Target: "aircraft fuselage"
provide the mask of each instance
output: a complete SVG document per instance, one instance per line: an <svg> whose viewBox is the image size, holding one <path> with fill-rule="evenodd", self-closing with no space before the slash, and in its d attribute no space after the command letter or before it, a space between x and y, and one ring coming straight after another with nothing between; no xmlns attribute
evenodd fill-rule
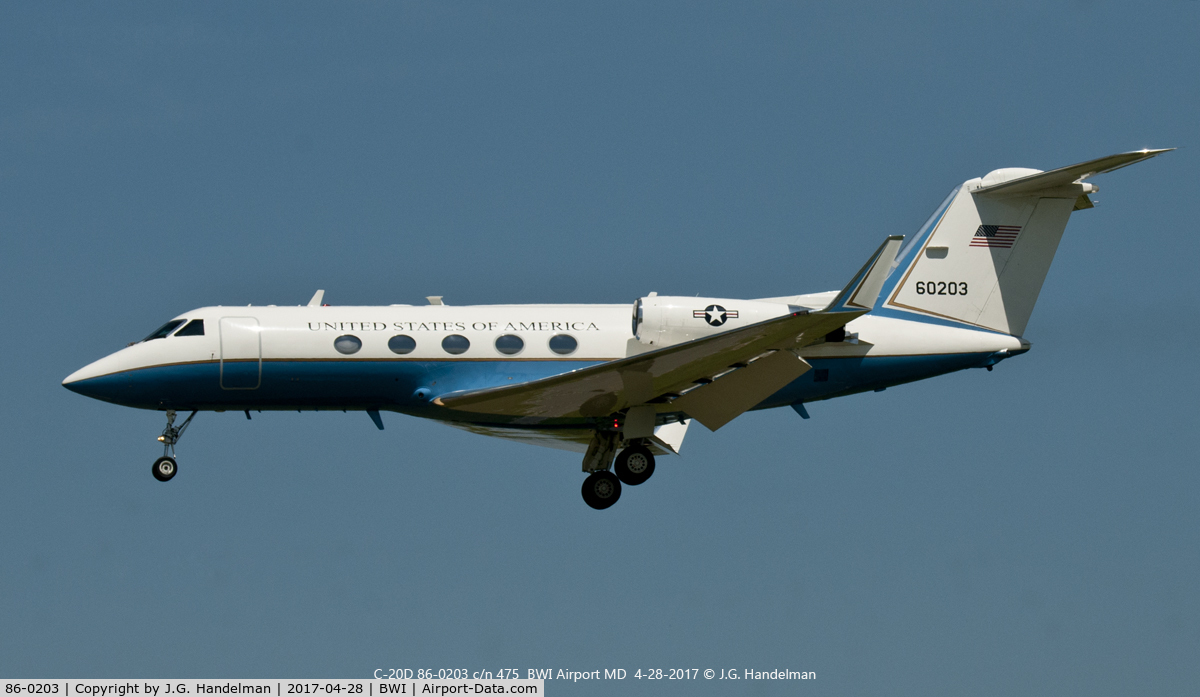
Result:
<svg viewBox="0 0 1200 697"><path fill-rule="evenodd" d="M520 426L585 425L597 419L549 419L535 423L525 415L503 416L452 411L433 402L441 395L537 380L650 350L632 334L629 304L619 305L583 305L206 307L182 314L174 335L135 343L79 370L63 383L71 390L102 400L131 407L159 410L382 410L442 420ZM754 408L771 408L877 389L971 367L984 367L1029 348L1022 339L998 333L867 315L846 325L847 341L826 341L800 351L813 369ZM731 330L766 318L762 314L728 319L715 329L697 318L697 335ZM202 319L204 334L177 335L186 324ZM779 303L778 317L797 306ZM727 300L730 310L738 307L736 300Z"/></svg>

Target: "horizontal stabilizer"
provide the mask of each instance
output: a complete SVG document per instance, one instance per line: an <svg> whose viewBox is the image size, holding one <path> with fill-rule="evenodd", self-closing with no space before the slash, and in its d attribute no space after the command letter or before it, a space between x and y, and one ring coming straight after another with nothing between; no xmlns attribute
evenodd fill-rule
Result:
<svg viewBox="0 0 1200 697"><path fill-rule="evenodd" d="M1113 155L1049 171L1032 174L990 185L984 185L973 190L972 193L996 196L1006 196L1033 193L1079 183L1092 176L1112 171L1156 156L1174 149L1147 149ZM1089 191L1080 191L1081 195Z"/></svg>

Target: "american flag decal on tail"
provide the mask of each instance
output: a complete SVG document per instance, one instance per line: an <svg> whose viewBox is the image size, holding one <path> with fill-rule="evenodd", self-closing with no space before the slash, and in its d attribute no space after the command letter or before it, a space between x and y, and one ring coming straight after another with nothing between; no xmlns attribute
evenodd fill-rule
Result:
<svg viewBox="0 0 1200 697"><path fill-rule="evenodd" d="M987 225L980 225L970 242L970 247L1007 248L1011 248L1014 244L1021 229L1021 226Z"/></svg>

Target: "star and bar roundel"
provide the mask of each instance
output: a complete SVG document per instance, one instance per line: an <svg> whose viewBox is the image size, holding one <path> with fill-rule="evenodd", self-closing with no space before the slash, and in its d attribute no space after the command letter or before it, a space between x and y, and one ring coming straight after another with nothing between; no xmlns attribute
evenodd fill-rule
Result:
<svg viewBox="0 0 1200 697"><path fill-rule="evenodd" d="M737 310L727 310L723 307L719 305L714 304L708 306L703 310L693 310L693 317L703 319L711 326L721 326L729 319L736 319L740 316Z"/></svg>

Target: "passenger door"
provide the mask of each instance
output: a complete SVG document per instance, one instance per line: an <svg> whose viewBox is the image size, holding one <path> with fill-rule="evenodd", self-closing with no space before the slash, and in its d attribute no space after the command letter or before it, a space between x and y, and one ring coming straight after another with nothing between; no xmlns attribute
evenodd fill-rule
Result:
<svg viewBox="0 0 1200 697"><path fill-rule="evenodd" d="M257 389L261 382L261 334L258 319L251 317L225 317L220 319L219 325L221 350L220 371L220 385L222 389L233 390L246 390Z"/></svg>

